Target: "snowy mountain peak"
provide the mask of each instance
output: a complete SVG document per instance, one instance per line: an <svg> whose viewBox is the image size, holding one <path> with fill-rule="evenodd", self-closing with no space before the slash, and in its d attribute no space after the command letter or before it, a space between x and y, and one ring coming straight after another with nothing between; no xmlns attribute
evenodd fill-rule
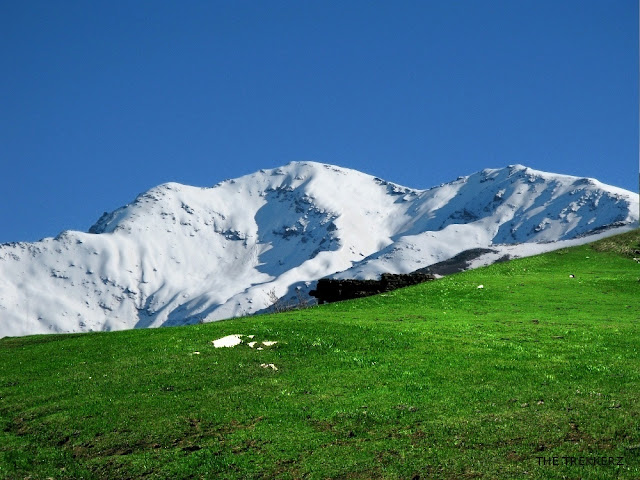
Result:
<svg viewBox="0 0 640 480"><path fill-rule="evenodd" d="M519 165L485 170L427 190L410 189L354 170L313 162L292 162L284 166L260 171L205 188L171 183L162 184L137 196L130 204L103 215L86 233L69 231L37 243L0 245L0 335L118 329L196 323L258 312L268 308L273 297L309 291L314 281L327 275L356 278L373 278L384 272L407 273L454 256L471 248L509 249L510 254L519 255L552 248L562 241L585 242L595 233L618 227L626 228L638 219L637 195L593 180L541 172Z"/></svg>
<svg viewBox="0 0 640 480"><path fill-rule="evenodd" d="M520 171L525 171L529 169L530 168L526 166L521 164L512 164L507 167L511 172Z"/></svg>

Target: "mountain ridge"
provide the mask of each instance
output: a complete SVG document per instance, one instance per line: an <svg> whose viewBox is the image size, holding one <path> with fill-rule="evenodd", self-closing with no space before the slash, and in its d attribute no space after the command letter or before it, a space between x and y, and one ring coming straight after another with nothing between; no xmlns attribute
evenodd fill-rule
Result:
<svg viewBox="0 0 640 480"><path fill-rule="evenodd" d="M467 249L490 246L500 254L523 255L551 249L557 241L585 242L601 229L627 228L638 219L637 195L595 180L540 172L521 165L485 170L424 190L405 187L355 170L312 162L292 162L287 165L220 182L212 187L195 187L168 182L140 194L131 203L103 215L86 233L71 231L35 243L0 244L0 335L121 329L197 323L259 312L269 307L271 292L280 297L309 290L316 279L331 275L342 278L373 278L384 272L407 273L454 256Z"/></svg>

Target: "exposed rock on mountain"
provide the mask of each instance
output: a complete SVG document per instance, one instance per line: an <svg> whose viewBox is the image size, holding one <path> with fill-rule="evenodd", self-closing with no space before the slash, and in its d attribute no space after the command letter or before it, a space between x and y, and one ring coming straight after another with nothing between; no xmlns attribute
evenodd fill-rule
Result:
<svg viewBox="0 0 640 480"><path fill-rule="evenodd" d="M411 273L409 274L382 274L379 280L335 279L329 279L325 278L318 280L316 288L310 291L310 295L315 296L320 304L365 297L386 292L436 279L435 275L424 273Z"/></svg>

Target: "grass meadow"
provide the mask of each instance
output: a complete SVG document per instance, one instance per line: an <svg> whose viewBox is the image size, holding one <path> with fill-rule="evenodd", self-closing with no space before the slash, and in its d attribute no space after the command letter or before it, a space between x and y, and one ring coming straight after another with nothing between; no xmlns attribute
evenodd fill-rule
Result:
<svg viewBox="0 0 640 480"><path fill-rule="evenodd" d="M373 297L273 315L261 315L194 326L104 333L36 336L0 339L0 478L13 479L211 479L509 479L640 479L640 262L640 229L597 243L498 264ZM214 348L212 341L230 334L245 335L243 343L232 348Z"/></svg>

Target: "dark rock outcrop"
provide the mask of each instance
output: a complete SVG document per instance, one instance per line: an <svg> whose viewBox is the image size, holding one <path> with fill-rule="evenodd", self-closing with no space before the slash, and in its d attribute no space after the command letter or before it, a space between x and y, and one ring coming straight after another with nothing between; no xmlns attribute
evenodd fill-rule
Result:
<svg viewBox="0 0 640 480"><path fill-rule="evenodd" d="M481 256L488 253L497 253L496 250L485 248L473 248L462 252L449 259L439 262L433 264L415 271L413 274L420 273L433 274L442 276L460 272L468 269L472 261ZM509 257L503 258L497 261L504 261L509 259Z"/></svg>
<svg viewBox="0 0 640 480"><path fill-rule="evenodd" d="M404 287L414 285L435 279L435 275L422 273L402 274L390 274L386 273L381 275L379 280L330 279L319 279L315 290L310 291L310 294L318 299L319 304L364 297L390 291Z"/></svg>

